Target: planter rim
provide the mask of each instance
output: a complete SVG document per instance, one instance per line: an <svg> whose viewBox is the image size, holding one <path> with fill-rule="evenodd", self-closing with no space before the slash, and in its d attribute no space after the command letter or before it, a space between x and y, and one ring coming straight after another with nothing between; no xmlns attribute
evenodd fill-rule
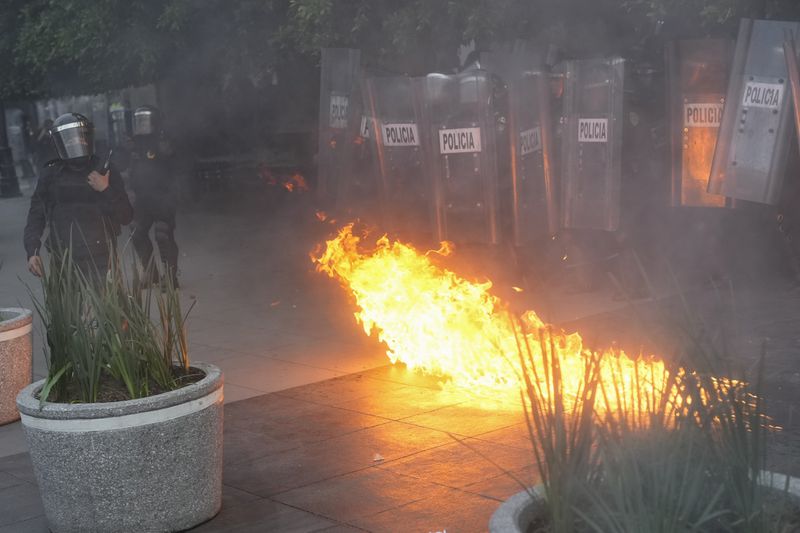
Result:
<svg viewBox="0 0 800 533"><path fill-rule="evenodd" d="M490 533L512 533L525 531L526 524L520 524L520 520L526 512L530 511L531 506L545 497L544 485L539 484L529 489L521 491L513 495L502 503L490 518L489 529ZM765 470L759 475L759 485L777 490L784 490L788 478L788 494L800 501L800 478ZM531 492L534 492L535 499L531 497Z"/></svg>
<svg viewBox="0 0 800 533"><path fill-rule="evenodd" d="M28 309L19 307L0 307L0 333L20 328L32 323L32 311ZM1 314L13 314L14 316L5 320L1 319L2 315Z"/></svg>
<svg viewBox="0 0 800 533"><path fill-rule="evenodd" d="M189 402L209 395L223 386L223 375L220 367L207 363L197 362L190 365L205 372L205 377L200 381L172 391L137 399L114 402L82 403L65 403L45 402L40 408L40 401L35 396L43 387L45 380L39 380L25 387L17 396L16 403L21 414L36 418L59 420L94 419L115 417L158 410Z"/></svg>

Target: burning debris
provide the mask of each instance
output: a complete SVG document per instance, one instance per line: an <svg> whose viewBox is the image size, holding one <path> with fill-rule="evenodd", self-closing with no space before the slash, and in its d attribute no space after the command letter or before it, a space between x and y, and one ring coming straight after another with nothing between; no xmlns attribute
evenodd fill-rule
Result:
<svg viewBox="0 0 800 533"><path fill-rule="evenodd" d="M264 163L258 167L258 174L266 185L270 187L280 186L289 192L309 192L310 188L305 178L300 173L296 172L290 175L281 174L277 175L270 170Z"/></svg>
<svg viewBox="0 0 800 533"><path fill-rule="evenodd" d="M492 282L478 283L471 282L436 264L429 253L423 254L406 244L383 237L377 239L372 250L362 246L362 238L353 234L353 224L347 224L312 257L318 270L336 279L353 294L358 308L354 315L367 334L376 332L379 340L388 346L387 354L392 363L401 362L414 369L448 378L450 385L467 392L496 398L505 395L516 399L522 382L519 354L529 349L535 372L544 377L543 354L552 351L558 358L567 394L577 395L583 386L586 357L600 357L600 379L611 388L623 383L629 390L616 393L616 401L631 406L641 406L661 399L665 393L672 397L674 383L663 361L648 357L631 358L621 351L610 349L599 355L585 348L579 333L566 334L546 324L531 309L515 320L499 299L490 293ZM446 255L451 251L448 245L433 254Z"/></svg>

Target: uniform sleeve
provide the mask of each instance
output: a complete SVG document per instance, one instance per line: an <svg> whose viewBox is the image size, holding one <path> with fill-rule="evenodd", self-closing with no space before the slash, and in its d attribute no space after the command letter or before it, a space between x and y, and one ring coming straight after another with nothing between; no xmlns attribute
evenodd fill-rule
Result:
<svg viewBox="0 0 800 533"><path fill-rule="evenodd" d="M109 187L101 193L105 203L104 210L106 215L113 221L121 226L125 226L131 222L133 217L133 209L126 191L121 176L112 165L110 172L109 183Z"/></svg>
<svg viewBox="0 0 800 533"><path fill-rule="evenodd" d="M39 179L35 190L32 196L23 237L24 241L24 245L28 259L33 256L39 254L39 250L41 246L41 240L47 221L47 208L49 200L49 191L50 173L47 173Z"/></svg>

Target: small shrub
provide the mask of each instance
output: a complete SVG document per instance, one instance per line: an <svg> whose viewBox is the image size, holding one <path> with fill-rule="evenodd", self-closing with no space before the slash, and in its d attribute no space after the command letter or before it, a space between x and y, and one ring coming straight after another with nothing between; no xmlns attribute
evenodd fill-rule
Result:
<svg viewBox="0 0 800 533"><path fill-rule="evenodd" d="M200 377L191 371L185 325L188 314L183 312L178 291L169 281L158 291L141 283L134 265L132 277L127 275L118 256L112 256L106 276L98 272L84 272L75 264L68 246L63 253L53 253L41 282L43 297L40 301L31 291L35 307L43 322L46 336L45 352L49 372L39 397L42 402L90 402L135 399L175 389Z"/></svg>

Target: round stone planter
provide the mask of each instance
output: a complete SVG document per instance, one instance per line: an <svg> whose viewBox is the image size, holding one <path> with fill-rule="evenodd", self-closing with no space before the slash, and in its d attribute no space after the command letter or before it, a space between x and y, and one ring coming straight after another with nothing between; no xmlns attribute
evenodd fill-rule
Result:
<svg viewBox="0 0 800 533"><path fill-rule="evenodd" d="M15 421L20 418L15 402L15 398L20 391L31 382L32 370L32 311L21 308L0 308L0 425Z"/></svg>
<svg viewBox="0 0 800 533"><path fill-rule="evenodd" d="M543 511L544 501L544 490L543 485L538 485L527 491L522 491L514 495L504 502L493 514L490 520L489 527L490 533L524 533L533 520ZM784 490L787 477L782 474L763 471L759 480L761 485L780 491ZM800 479L790 477L788 491L792 498L800 504Z"/></svg>
<svg viewBox="0 0 800 533"><path fill-rule="evenodd" d="M49 527L54 532L162 532L187 529L213 517L221 507L223 412L223 377L219 368L206 364L192 364L207 374L201 381L177 390L141 399L118 402L86 404L45 403L41 409L35 396L44 384L43 380L30 385L20 392L17 401Z"/></svg>

